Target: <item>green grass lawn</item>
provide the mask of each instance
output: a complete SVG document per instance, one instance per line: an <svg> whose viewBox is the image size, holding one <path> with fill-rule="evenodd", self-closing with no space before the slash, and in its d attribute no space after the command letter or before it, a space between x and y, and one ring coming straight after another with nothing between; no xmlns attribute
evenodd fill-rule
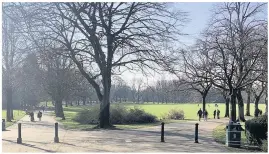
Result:
<svg viewBox="0 0 269 154"><path fill-rule="evenodd" d="M134 104L136 105L131 104L125 105L128 106L138 106L142 108L147 112L152 114L160 118L170 110L175 108L183 110L185 115L185 119L188 120L197 120L197 112L201 107L202 109L202 104L200 103L198 107L198 104L145 104L139 105L141 104ZM209 114L208 118L213 118L213 112L216 108L215 107L215 103L211 103L210 102L209 107L207 103L206 108ZM219 102L218 107L219 111L220 109L220 117L224 117L225 113L225 104L220 104ZM250 114L253 115L254 113L254 104L250 104ZM265 104L259 104L259 108L263 111L263 114L265 111Z"/></svg>
<svg viewBox="0 0 269 154"><path fill-rule="evenodd" d="M6 127L13 125L15 123L23 117L25 116L25 111L19 110L13 110L14 121L13 119L12 122L6 122ZM2 110L2 118L5 119L6 119L6 110Z"/></svg>
<svg viewBox="0 0 269 154"><path fill-rule="evenodd" d="M197 120L197 112L201 107L202 109L202 105L200 102L199 107L197 103L196 104L192 103L193 104L121 104L119 105L124 105L128 108L135 107L133 106L139 107L143 109L147 112L152 114L158 117L158 119L161 119L163 115L167 114L171 109L175 109L175 108L183 110L185 114L185 120ZM96 125L85 124L81 124L73 120L72 120L76 115L78 112L84 109L90 108L93 106L71 106L67 107L63 107L66 120L61 120L60 118L56 118L56 120L62 123L66 129L72 129L89 130L93 129ZM156 123L146 124L136 124L120 125L116 125L115 124L116 128L123 129L132 129L146 127L151 126L160 125L160 121ZM215 107L215 103L210 103L212 104L207 104L206 109L208 110L209 114L209 118L213 118L213 112L216 108ZM224 117L225 111L225 104L217 104L220 106L218 107L221 112L221 117ZM179 122L183 120L166 120L165 123L175 122ZM264 104L260 104L259 106L263 111L264 113L265 109L265 105ZM254 104L251 104L251 108L250 112L252 113L254 109Z"/></svg>

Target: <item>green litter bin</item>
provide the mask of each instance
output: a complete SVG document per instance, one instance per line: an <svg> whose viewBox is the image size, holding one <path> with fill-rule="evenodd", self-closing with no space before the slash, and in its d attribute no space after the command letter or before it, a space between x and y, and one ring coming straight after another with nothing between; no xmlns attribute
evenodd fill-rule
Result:
<svg viewBox="0 0 269 154"><path fill-rule="evenodd" d="M226 145L229 147L234 147L239 148L241 145L241 131L243 130L240 124L241 123L232 123L234 122L230 123L226 126Z"/></svg>

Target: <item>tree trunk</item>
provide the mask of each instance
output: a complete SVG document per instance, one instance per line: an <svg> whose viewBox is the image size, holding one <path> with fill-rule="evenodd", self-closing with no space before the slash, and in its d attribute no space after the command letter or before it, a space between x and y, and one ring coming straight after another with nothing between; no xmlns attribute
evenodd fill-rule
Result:
<svg viewBox="0 0 269 154"><path fill-rule="evenodd" d="M12 97L12 89L9 84L6 91L7 103L7 108L6 117L6 121L11 122L11 118L12 120L11 115L11 111Z"/></svg>
<svg viewBox="0 0 269 154"><path fill-rule="evenodd" d="M10 115L11 119L14 120L13 110L13 106L11 106ZM12 105L12 104L11 103L11 105Z"/></svg>
<svg viewBox="0 0 269 154"><path fill-rule="evenodd" d="M100 128L106 128L110 127L110 114L109 116L110 112L109 113L110 109L110 104L109 100L110 92L110 87L111 81L109 84L109 80L107 76L105 77L103 77L103 88L104 86L103 92L104 90L103 99L99 101L101 101L100 106L100 112L99 116L100 124Z"/></svg>
<svg viewBox="0 0 269 154"><path fill-rule="evenodd" d="M71 100L70 102L70 106L73 106L73 104Z"/></svg>
<svg viewBox="0 0 269 154"><path fill-rule="evenodd" d="M267 94L266 92L265 99L265 104L266 106L265 113L263 114L267 115L268 113L268 103L267 98Z"/></svg>
<svg viewBox="0 0 269 154"><path fill-rule="evenodd" d="M244 105L242 96L241 91L242 90L238 90L237 92L238 106L238 110L239 114L238 115L238 119L244 122L246 121L244 117Z"/></svg>
<svg viewBox="0 0 269 154"><path fill-rule="evenodd" d="M229 117L229 107L230 99L231 98L227 97L225 99L226 104L225 102L226 106L225 115L225 117Z"/></svg>
<svg viewBox="0 0 269 154"><path fill-rule="evenodd" d="M202 96L203 110L203 114L206 109L206 99L205 101L206 97L205 95ZM203 116L204 118L204 113Z"/></svg>
<svg viewBox="0 0 269 154"><path fill-rule="evenodd" d="M260 97L256 95L255 98L255 103L254 101L255 107L254 113L255 113L258 108L259 110L258 106L258 102L259 104ZM258 114L253 114L255 115L253 116L258 117Z"/></svg>
<svg viewBox="0 0 269 154"><path fill-rule="evenodd" d="M231 121L235 122L236 120L236 98L237 92L236 94L236 89L232 89L231 92L231 97L230 95L231 99L230 98L231 102L231 112L230 117Z"/></svg>
<svg viewBox="0 0 269 154"><path fill-rule="evenodd" d="M55 102L55 111L56 117L61 117L64 121L64 114L62 104L62 99L58 98L57 98Z"/></svg>
<svg viewBox="0 0 269 154"><path fill-rule="evenodd" d="M247 92L247 101L246 112L246 116L250 116L250 96L251 94L248 90Z"/></svg>
<svg viewBox="0 0 269 154"><path fill-rule="evenodd" d="M45 105L46 105L47 108L47 100Z"/></svg>
<svg viewBox="0 0 269 154"><path fill-rule="evenodd" d="M68 107L68 101L65 101L65 107Z"/></svg>
<svg viewBox="0 0 269 154"><path fill-rule="evenodd" d="M86 97L81 98L83 99L83 105L86 105Z"/></svg>

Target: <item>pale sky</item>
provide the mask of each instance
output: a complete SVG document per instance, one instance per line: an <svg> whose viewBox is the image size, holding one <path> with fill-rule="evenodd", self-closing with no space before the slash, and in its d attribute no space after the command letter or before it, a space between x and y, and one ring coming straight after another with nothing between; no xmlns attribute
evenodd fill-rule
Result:
<svg viewBox="0 0 269 154"><path fill-rule="evenodd" d="M182 32L186 34L188 34L188 36L184 36L180 37L180 41L182 42L181 46L185 46L182 44L190 45L194 43L196 38L198 38L200 32L202 32L204 28L205 28L212 13L210 11L215 3L209 2L191 2L187 3L183 2L176 2L178 3L174 3L175 7L185 12L188 12L188 17L190 21L183 27ZM160 74L155 74L154 77L146 77L142 75L143 74L138 72L134 74L129 72L124 72L121 76L121 78L127 82L127 84L131 85L132 83L133 78L142 78L145 83L151 84L158 80L163 79L167 79L169 80L174 78L174 76L167 73L159 75Z"/></svg>

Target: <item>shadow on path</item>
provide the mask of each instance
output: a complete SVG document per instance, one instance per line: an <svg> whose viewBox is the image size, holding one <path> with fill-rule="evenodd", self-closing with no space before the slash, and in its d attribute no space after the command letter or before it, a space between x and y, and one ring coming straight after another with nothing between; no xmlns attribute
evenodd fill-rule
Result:
<svg viewBox="0 0 269 154"><path fill-rule="evenodd" d="M52 153L56 153L56 151L49 150L37 147L35 145L24 143L20 144L21 145L26 146L37 149L42 150L46 152ZM17 144L18 143L11 140L3 139L1 140L6 141L8 142Z"/></svg>

